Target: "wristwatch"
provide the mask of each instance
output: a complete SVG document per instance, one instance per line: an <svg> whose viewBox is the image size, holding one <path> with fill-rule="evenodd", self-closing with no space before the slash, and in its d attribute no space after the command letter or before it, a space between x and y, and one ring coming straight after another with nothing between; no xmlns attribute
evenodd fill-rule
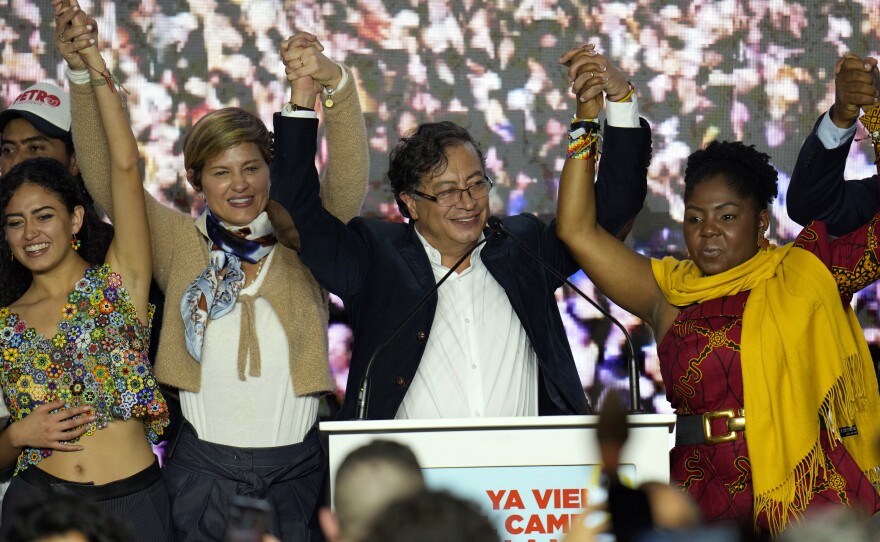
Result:
<svg viewBox="0 0 880 542"><path fill-rule="evenodd" d="M283 113L289 113L297 111L305 111L314 112L314 109L287 102L283 108Z"/></svg>

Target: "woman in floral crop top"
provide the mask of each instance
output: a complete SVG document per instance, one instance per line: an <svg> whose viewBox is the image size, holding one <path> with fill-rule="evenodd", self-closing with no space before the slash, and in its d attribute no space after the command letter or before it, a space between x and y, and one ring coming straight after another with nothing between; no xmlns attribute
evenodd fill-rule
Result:
<svg viewBox="0 0 880 542"><path fill-rule="evenodd" d="M7 174L0 185L0 207L5 242L0 245L0 256L15 268L13 287L19 288L18 297L0 312L0 387L12 421L0 434L0 468L15 466L15 475L3 502L1 529L9 526L16 504L50 496L57 488L97 502L138 527L140 539L152 541L171 540L168 496L150 445L169 423L166 403L158 389L147 354L151 312L148 301L152 265L144 198L138 167L138 151L118 91L100 54L88 38L85 16L62 1L55 0L58 41L78 44L80 62L95 86L101 121L110 139L108 160L113 173L112 197L115 206L126 209L125 220L119 220L103 261L95 261L90 227L98 218L85 210L84 196L65 167L53 159L39 158L20 163Z"/></svg>

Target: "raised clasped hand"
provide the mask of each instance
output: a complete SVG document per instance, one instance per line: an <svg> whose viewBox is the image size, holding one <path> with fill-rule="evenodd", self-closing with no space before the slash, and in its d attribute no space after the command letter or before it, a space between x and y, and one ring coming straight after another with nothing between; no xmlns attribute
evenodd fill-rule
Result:
<svg viewBox="0 0 880 542"><path fill-rule="evenodd" d="M94 19L89 19L74 1L66 0L52 0L55 17L55 42L56 46L71 70L79 70L86 69L87 65L81 56L80 52L97 44L97 25Z"/></svg>
<svg viewBox="0 0 880 542"><path fill-rule="evenodd" d="M604 56L597 52L594 44L589 44L571 49L559 59L560 63L566 65L572 91L577 96L578 104L578 117L585 118L596 118L604 105L603 91L610 101L618 101L626 97L630 89L629 83L623 73L618 69Z"/></svg>
<svg viewBox="0 0 880 542"><path fill-rule="evenodd" d="M324 47L315 35L305 32L299 32L281 43L281 56L284 63L287 78L295 87L305 91L307 84L313 85L315 93L326 87L332 88L337 86L342 77L342 71L340 67L323 53Z"/></svg>
<svg viewBox="0 0 880 542"><path fill-rule="evenodd" d="M858 119L861 109L870 109L880 103L880 74L877 60L870 57L862 58L853 53L847 52L837 62L835 66L835 100L831 114L831 120L842 129L851 126Z"/></svg>

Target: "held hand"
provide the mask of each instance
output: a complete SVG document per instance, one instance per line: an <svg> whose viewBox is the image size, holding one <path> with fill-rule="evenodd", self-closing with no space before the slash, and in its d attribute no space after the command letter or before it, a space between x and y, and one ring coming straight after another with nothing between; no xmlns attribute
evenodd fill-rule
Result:
<svg viewBox="0 0 880 542"><path fill-rule="evenodd" d="M86 14L80 10L77 4L71 5L68 0L53 0L52 4L55 10L55 41L56 47L72 70L81 70L87 67L80 53L85 50L96 45L97 41L97 25L94 19L87 18Z"/></svg>
<svg viewBox="0 0 880 542"><path fill-rule="evenodd" d="M573 49L565 53L559 61L567 65L569 78L572 83L572 89L579 97L583 92L583 87L592 79L598 79L602 81L604 91L610 101L619 101L627 96L630 89L626 76L610 62L608 58L598 53L592 43L579 48Z"/></svg>
<svg viewBox="0 0 880 542"><path fill-rule="evenodd" d="M869 108L877 104L880 91L878 91L877 60L872 58L863 59L852 53L847 53L835 64L835 101L830 114L831 119L839 128L848 128L853 125L858 118L862 108Z"/></svg>
<svg viewBox="0 0 880 542"><path fill-rule="evenodd" d="M11 441L14 446L21 448L46 448L62 451L79 451L84 448L80 445L70 445L65 442L82 435L88 431L88 423L95 421L96 416L89 414L92 410L92 406L82 406L63 409L65 402L61 399L53 402L40 405L21 420L10 425L7 429L10 433ZM57 412L51 412L57 409L62 409Z"/></svg>
<svg viewBox="0 0 880 542"><path fill-rule="evenodd" d="M604 104L603 88L605 81L602 74L590 69L595 67L594 59L597 55L592 44L581 47L571 49L560 58L559 62L568 66L568 76L572 84L572 91L577 97L577 118L597 118Z"/></svg>
<svg viewBox="0 0 880 542"><path fill-rule="evenodd" d="M299 32L284 42L281 47L282 59L285 64L288 80L293 82L302 77L309 76L317 83L325 87L334 87L338 85L342 77L342 70L338 65L323 54L324 48L314 35L303 32Z"/></svg>

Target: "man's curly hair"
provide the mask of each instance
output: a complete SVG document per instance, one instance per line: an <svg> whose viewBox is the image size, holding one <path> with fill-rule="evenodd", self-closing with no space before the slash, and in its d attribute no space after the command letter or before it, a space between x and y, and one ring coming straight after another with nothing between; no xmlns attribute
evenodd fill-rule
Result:
<svg viewBox="0 0 880 542"><path fill-rule="evenodd" d="M464 144L471 144L479 157L482 169L485 170L485 159L479 145L467 130L449 121L422 124L401 138L395 148L391 151L388 175L399 210L404 217L411 218L408 210L400 195L405 192L410 193L420 185L424 176L439 171L443 171L447 166L446 152L449 148Z"/></svg>
<svg viewBox="0 0 880 542"><path fill-rule="evenodd" d="M752 144L748 146L739 141L729 142L712 141L705 149L696 151L689 156L685 173L685 183L684 200L688 202L697 184L719 175L724 177L732 190L742 197L753 198L759 211L767 209L777 195L777 172L770 162L770 156L757 150Z"/></svg>

